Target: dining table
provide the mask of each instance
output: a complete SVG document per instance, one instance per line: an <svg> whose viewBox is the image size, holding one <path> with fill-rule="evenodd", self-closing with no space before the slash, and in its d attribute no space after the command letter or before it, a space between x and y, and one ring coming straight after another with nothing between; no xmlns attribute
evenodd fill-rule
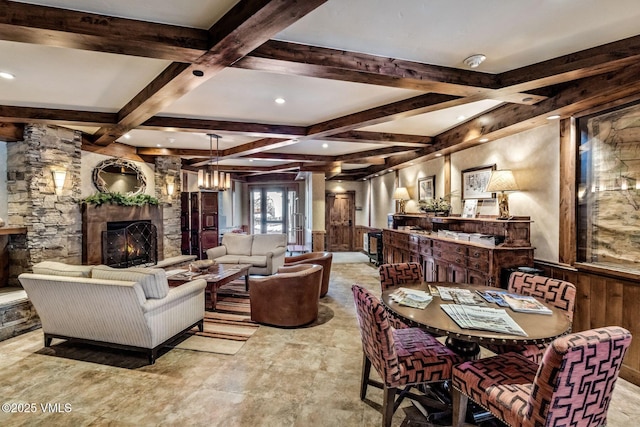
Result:
<svg viewBox="0 0 640 427"><path fill-rule="evenodd" d="M390 314L397 317L410 326L420 328L437 336L446 336L446 345L459 355L469 360L477 358L482 344L511 344L518 345L522 344L547 343L570 331L571 323L565 312L540 300L551 312L550 314L526 313L514 311L508 307L502 307L482 299L479 295L477 300L485 307L503 309L522 329L527 335L512 334L480 329L467 329L461 327L443 310L442 306L456 303L451 300L444 300L435 292L430 303L424 308L416 308L400 304L391 297L398 288L393 288L383 292L381 298L382 303ZM413 285L403 285L403 287L420 290L431 293L440 287L447 289L467 289L473 292L480 291L499 291L503 289L494 287L447 282L424 282Z"/></svg>

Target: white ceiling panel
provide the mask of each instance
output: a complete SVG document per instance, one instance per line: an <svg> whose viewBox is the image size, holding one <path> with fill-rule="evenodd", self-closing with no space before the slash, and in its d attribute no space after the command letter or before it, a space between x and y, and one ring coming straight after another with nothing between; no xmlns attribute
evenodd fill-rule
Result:
<svg viewBox="0 0 640 427"><path fill-rule="evenodd" d="M331 0L277 35L277 39L452 67L465 68L463 61L467 56L480 53L486 55L487 59L478 70L493 73L502 72L635 35L639 32L640 6L637 0L546 0L526 1L484 0L480 1L460 0L405 0L398 2L383 0Z"/></svg>
<svg viewBox="0 0 640 427"><path fill-rule="evenodd" d="M210 141L208 136L203 133L177 132L172 132L149 130L133 130L118 140L119 142L137 147L156 147L180 149L191 149L208 150ZM231 148L254 141L258 138L235 134L222 132L215 132L220 135L219 146L220 150ZM216 148L216 139L212 140L214 153Z"/></svg>
<svg viewBox="0 0 640 427"><path fill-rule="evenodd" d="M200 86L197 91L191 92L179 99L163 111L161 115L223 119L230 120L307 126L376 106L416 96L422 93L417 91L306 77L284 75L238 69L227 68ZM274 103L279 96L287 101L283 104Z"/></svg>
<svg viewBox="0 0 640 427"><path fill-rule="evenodd" d="M331 156L349 154L362 151L373 150L380 149L386 145L362 143L354 143L337 141L303 140L295 144L273 150L275 152L289 154L310 154ZM326 149L324 146L326 143Z"/></svg>
<svg viewBox="0 0 640 427"><path fill-rule="evenodd" d="M397 133L428 136L435 136L483 112L494 108L500 104L500 101L490 100L484 100L450 108L406 118L365 127L358 130L367 131Z"/></svg>
<svg viewBox="0 0 640 427"><path fill-rule="evenodd" d="M238 0L190 0L186 2L171 0L111 0L107 1L89 0L36 0L34 1L19 1L23 3L36 4L106 15L190 27L207 29L236 4Z"/></svg>
<svg viewBox="0 0 640 427"><path fill-rule="evenodd" d="M19 106L77 109L106 112L117 112L168 65L169 61L61 48L40 45L0 41L0 70L9 72L16 77L12 80L0 79L0 104Z"/></svg>

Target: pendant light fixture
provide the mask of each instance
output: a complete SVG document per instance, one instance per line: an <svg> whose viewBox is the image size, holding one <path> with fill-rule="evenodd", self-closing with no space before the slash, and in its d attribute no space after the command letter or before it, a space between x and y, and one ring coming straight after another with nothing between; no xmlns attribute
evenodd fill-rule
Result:
<svg viewBox="0 0 640 427"><path fill-rule="evenodd" d="M214 134L208 134L210 141L210 155L209 162L203 168L198 171L198 188L202 190L218 192L227 190L231 188L231 178L229 173L221 172L219 170L219 140L221 136ZM215 167L214 169L213 150L213 138L216 138L216 152Z"/></svg>

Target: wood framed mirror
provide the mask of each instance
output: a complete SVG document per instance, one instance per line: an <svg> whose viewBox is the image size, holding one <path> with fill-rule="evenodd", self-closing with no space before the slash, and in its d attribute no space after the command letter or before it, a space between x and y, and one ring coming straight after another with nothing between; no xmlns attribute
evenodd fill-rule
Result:
<svg viewBox="0 0 640 427"><path fill-rule="evenodd" d="M99 163L93 170L92 176L93 182L98 191L105 193L118 193L130 196L144 193L147 185L145 176L141 169L132 162L121 159L108 159Z"/></svg>

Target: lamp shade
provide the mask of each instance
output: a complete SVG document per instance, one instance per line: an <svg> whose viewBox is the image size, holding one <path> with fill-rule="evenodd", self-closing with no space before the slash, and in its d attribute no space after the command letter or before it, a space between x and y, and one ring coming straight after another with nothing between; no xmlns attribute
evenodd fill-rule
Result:
<svg viewBox="0 0 640 427"><path fill-rule="evenodd" d="M394 190L394 192L392 198L395 200L410 200L410 197L408 191L405 187L399 187Z"/></svg>
<svg viewBox="0 0 640 427"><path fill-rule="evenodd" d="M518 186L514 177L511 170L495 170L497 171L492 171L489 182L485 190L487 192L515 191L518 190Z"/></svg>

